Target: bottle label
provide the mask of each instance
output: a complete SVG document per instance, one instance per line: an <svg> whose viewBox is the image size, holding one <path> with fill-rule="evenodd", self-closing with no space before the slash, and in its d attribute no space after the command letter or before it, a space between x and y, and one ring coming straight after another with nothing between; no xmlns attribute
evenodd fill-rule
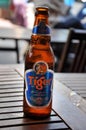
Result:
<svg viewBox="0 0 86 130"><path fill-rule="evenodd" d="M36 62L33 67L33 69L27 70L25 73L25 77L26 87L25 94L26 100L28 105L36 107L42 107L46 106L50 103L52 95L52 89L53 75L53 71L48 69L48 65L44 62L42 61L38 61L40 62Z"/></svg>
<svg viewBox="0 0 86 130"><path fill-rule="evenodd" d="M50 30L49 26L45 24L46 23L42 21L36 26L34 26L32 33L35 34L43 34L46 35L44 34L49 35L50 34Z"/></svg>

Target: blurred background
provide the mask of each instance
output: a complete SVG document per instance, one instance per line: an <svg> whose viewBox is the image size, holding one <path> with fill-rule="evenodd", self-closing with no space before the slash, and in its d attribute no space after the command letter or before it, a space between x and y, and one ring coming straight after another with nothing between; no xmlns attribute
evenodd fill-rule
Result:
<svg viewBox="0 0 86 130"><path fill-rule="evenodd" d="M72 27L75 28L82 29L86 29L86 0L0 0L0 27L3 31L4 28L5 30L10 28L11 29L16 29L18 34L19 32L20 34L19 30L27 29L32 30L33 26L34 20L35 7L41 5L45 5L49 7L50 12L49 16L49 20L51 28L56 29L68 29ZM16 58L16 53L14 52L4 51L0 51L0 64L13 64L17 63ZM18 42L19 56L19 63L23 63L24 62L24 58L25 52L27 48L28 42L23 40L19 40ZM12 49L15 45L14 41L9 39L5 40L1 39L0 42L0 48L7 47L5 48L12 47ZM0 31L1 35L4 32Z"/></svg>

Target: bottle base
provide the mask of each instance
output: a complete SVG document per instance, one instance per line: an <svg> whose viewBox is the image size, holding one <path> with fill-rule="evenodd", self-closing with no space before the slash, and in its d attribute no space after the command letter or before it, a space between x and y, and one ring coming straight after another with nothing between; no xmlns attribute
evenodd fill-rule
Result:
<svg viewBox="0 0 86 130"><path fill-rule="evenodd" d="M24 117L34 119L38 120L41 119L42 120L50 117L50 114L46 115L43 115L39 114L35 115L31 113L30 114L26 113L24 113Z"/></svg>

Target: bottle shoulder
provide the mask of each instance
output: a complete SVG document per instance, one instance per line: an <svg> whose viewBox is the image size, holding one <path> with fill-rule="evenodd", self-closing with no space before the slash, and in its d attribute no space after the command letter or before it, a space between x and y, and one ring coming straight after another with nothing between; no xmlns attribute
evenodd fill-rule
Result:
<svg viewBox="0 0 86 130"><path fill-rule="evenodd" d="M54 54L52 48L49 46L45 47L47 46L32 46L34 47L30 47L30 48L26 54L26 59L29 61L33 61L42 60L50 62L52 61L53 63L54 59L53 61L54 57Z"/></svg>

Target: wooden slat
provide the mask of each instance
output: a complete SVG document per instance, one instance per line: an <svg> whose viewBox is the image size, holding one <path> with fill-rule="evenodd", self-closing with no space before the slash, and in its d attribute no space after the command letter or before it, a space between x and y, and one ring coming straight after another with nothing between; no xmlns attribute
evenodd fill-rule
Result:
<svg viewBox="0 0 86 130"><path fill-rule="evenodd" d="M0 120L5 120L12 119L23 118L24 117L24 113L22 112L18 112L16 113L9 113L1 114L0 116Z"/></svg>
<svg viewBox="0 0 86 130"><path fill-rule="evenodd" d="M32 120L28 118L20 118L16 119L18 118L14 119L9 120L11 119L7 120L9 121L3 120L1 120L0 123L0 127L5 127L19 125L31 124L35 124L39 123L40 125L41 121L43 123L49 123L58 122L62 122L60 118L57 116L52 116L48 119L42 120L43 121L39 120Z"/></svg>
<svg viewBox="0 0 86 130"><path fill-rule="evenodd" d="M10 68L1 68L1 65L0 68L0 73L3 73L1 72L6 73L12 74L11 73L15 74L14 69Z"/></svg>
<svg viewBox="0 0 86 130"><path fill-rule="evenodd" d="M22 81L22 78L20 76L16 75L11 75L13 76L7 75L9 76L2 75L4 76L0 75L0 80L3 79L1 80L5 79L3 80L14 79L21 79Z"/></svg>
<svg viewBox="0 0 86 130"><path fill-rule="evenodd" d="M9 85L16 84L14 85L19 84L23 84L23 81L10 81L12 82L8 81L10 82L0 82L0 86L3 85Z"/></svg>
<svg viewBox="0 0 86 130"><path fill-rule="evenodd" d="M0 66L0 72L9 72L9 71L13 72L15 70L13 68L5 67L7 66L1 67L1 64Z"/></svg>
<svg viewBox="0 0 86 130"><path fill-rule="evenodd" d="M14 97L24 96L23 95L22 90L21 92L17 93L19 92L15 93L17 92L9 93L10 94L6 93L2 93L2 95L0 92L0 98L4 98L11 97L9 98Z"/></svg>
<svg viewBox="0 0 86 130"><path fill-rule="evenodd" d="M78 73L78 76L77 73L57 73L60 75L57 75L57 78L60 79L71 80L71 78L75 79L75 80L79 78L79 79L83 79L84 78L85 79L86 78L86 74L84 73Z"/></svg>
<svg viewBox="0 0 86 130"><path fill-rule="evenodd" d="M14 107L22 106L23 104L23 102L21 101L18 101L14 102L8 102L0 103L0 108L3 108Z"/></svg>
<svg viewBox="0 0 86 130"><path fill-rule="evenodd" d="M21 84L13 84L9 85L5 84L6 85L1 84L3 85L0 85L0 90L3 89L7 90L5 89L12 89L21 88L25 85Z"/></svg>
<svg viewBox="0 0 86 130"><path fill-rule="evenodd" d="M69 88L73 89L71 88L76 89L80 89L81 90L86 88L86 85L84 83L83 85L77 84L67 84L67 87L71 87ZM64 84L63 81L62 83ZM66 84L65 83L65 85L66 85Z"/></svg>
<svg viewBox="0 0 86 130"><path fill-rule="evenodd" d="M2 94L7 93L11 93L18 92L22 92L23 90L23 88L17 88L13 89L11 88L9 89L2 89L0 90L0 94L4 93ZM5 90L6 90L6 91L5 92Z"/></svg>
<svg viewBox="0 0 86 130"><path fill-rule="evenodd" d="M0 75L17 75L17 72L13 71L0 71Z"/></svg>
<svg viewBox="0 0 86 130"><path fill-rule="evenodd" d="M85 82L82 82L86 80L79 80L79 81L78 80L75 80L75 81L71 78L72 80L59 80L59 81L62 81L64 84L67 84L68 83L68 84L79 84L83 86L83 84L85 84ZM73 81L72 81L73 80ZM72 82L73 82L73 83Z"/></svg>
<svg viewBox="0 0 86 130"><path fill-rule="evenodd" d="M0 103L7 102L11 102L22 101L23 99L24 98L20 96L18 97L11 97L13 98L8 97L4 98L0 98Z"/></svg>
<svg viewBox="0 0 86 130"><path fill-rule="evenodd" d="M5 77L0 77L0 82L4 82L11 81L17 81L18 80L19 81L20 80L21 82L22 78L20 77L16 77L10 76L8 79L8 75L5 79Z"/></svg>
<svg viewBox="0 0 86 130"><path fill-rule="evenodd" d="M16 113L24 111L23 110L23 108L18 106L19 107L14 107L4 108L0 108L0 114L11 113Z"/></svg>
<svg viewBox="0 0 86 130"><path fill-rule="evenodd" d="M32 124L30 125L26 124L28 125L16 126L11 127L7 128L9 127L4 128L4 130L18 130L16 129L21 130L71 130L71 129L67 127L64 123L60 122L56 122L54 123L50 123L42 124L44 123L36 124ZM0 129L1 130L3 130L3 128Z"/></svg>

